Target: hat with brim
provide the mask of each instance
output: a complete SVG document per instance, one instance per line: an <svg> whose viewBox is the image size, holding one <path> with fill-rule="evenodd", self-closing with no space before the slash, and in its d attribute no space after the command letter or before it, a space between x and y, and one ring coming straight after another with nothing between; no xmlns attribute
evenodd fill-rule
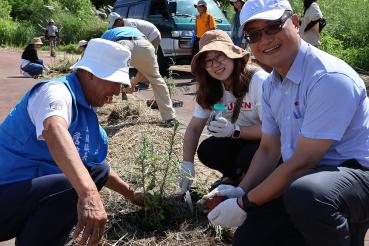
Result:
<svg viewBox="0 0 369 246"><path fill-rule="evenodd" d="M197 8L197 6L202 6L207 7L207 2L203 0L199 0L197 4L194 4L194 7Z"/></svg>
<svg viewBox="0 0 369 246"><path fill-rule="evenodd" d="M36 37L32 39L31 44L37 44L42 45L43 44L41 40L41 38L37 37Z"/></svg>
<svg viewBox="0 0 369 246"><path fill-rule="evenodd" d="M80 40L78 43L78 47L84 46L87 45L88 42L85 40Z"/></svg>
<svg viewBox="0 0 369 246"><path fill-rule="evenodd" d="M129 75L129 65L131 54L129 50L125 47L115 42L99 38L89 40L89 42L82 58L75 64L69 69L73 69L71 70L81 69L85 70L91 73L95 76L101 79L126 85L131 86Z"/></svg>
<svg viewBox="0 0 369 246"><path fill-rule="evenodd" d="M191 62L191 72L196 76L195 67L200 66L199 61L199 57L204 53L208 51L219 51L224 53L227 57L231 59L235 59L242 58L249 54L247 51L235 45L232 40L227 33L221 30L217 29L218 30L211 30L204 33L199 42L199 51L193 58Z"/></svg>

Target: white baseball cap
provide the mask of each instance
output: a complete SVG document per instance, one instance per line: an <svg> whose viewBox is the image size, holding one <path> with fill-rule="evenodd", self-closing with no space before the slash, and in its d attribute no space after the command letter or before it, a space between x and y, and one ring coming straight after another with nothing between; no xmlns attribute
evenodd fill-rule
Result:
<svg viewBox="0 0 369 246"><path fill-rule="evenodd" d="M276 20L280 18L286 10L292 11L292 8L288 0L249 0L244 4L240 14L240 26L239 33L241 37L242 35L245 24L253 20Z"/></svg>
<svg viewBox="0 0 369 246"><path fill-rule="evenodd" d="M108 17L109 23L109 29L113 27L114 24L117 19L122 19L122 18L119 14L115 12L111 12Z"/></svg>
<svg viewBox="0 0 369 246"><path fill-rule="evenodd" d="M131 86L129 75L129 64L131 56L131 52L125 47L115 42L99 38L95 38L90 40L84 53L84 54L80 60L69 69L73 69L71 70L81 69L85 70L91 73L95 76L101 79Z"/></svg>

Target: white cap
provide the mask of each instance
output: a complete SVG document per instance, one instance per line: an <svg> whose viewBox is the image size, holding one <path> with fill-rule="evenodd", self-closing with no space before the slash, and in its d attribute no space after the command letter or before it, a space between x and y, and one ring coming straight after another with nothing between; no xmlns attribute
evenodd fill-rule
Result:
<svg viewBox="0 0 369 246"><path fill-rule="evenodd" d="M85 40L80 40L78 43L78 47L80 47L86 45L87 45L88 42Z"/></svg>
<svg viewBox="0 0 369 246"><path fill-rule="evenodd" d="M108 17L109 23L109 28L112 28L114 24L117 19L122 19L122 18L119 14L115 12L111 12Z"/></svg>
<svg viewBox="0 0 369 246"><path fill-rule="evenodd" d="M240 14L240 27L239 31L240 37L243 32L245 24L253 20L276 20L280 18L286 10L292 11L292 8L288 0L249 0L244 4Z"/></svg>
<svg viewBox="0 0 369 246"><path fill-rule="evenodd" d="M79 68L87 71L91 73L95 76L101 79L131 86L129 76L129 65L131 54L129 50L125 47L115 42L99 38L90 40L82 58L69 69L75 70Z"/></svg>

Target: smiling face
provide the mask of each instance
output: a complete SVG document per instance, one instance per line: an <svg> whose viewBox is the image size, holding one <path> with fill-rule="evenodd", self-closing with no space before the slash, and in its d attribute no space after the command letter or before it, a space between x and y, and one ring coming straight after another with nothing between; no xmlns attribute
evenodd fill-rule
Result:
<svg viewBox="0 0 369 246"><path fill-rule="evenodd" d="M234 69L234 64L233 60L227 57L223 52L217 51L208 51L205 55L205 68L207 72L208 72L210 76L218 80L223 81L226 83L231 83L232 80L231 75Z"/></svg>
<svg viewBox="0 0 369 246"><path fill-rule="evenodd" d="M100 107L107 103L111 103L113 95L119 95L121 86L121 84L119 83L103 80L86 71L82 70L78 70L77 74L81 83L84 93L86 99L89 104L94 107Z"/></svg>
<svg viewBox="0 0 369 246"><path fill-rule="evenodd" d="M287 75L288 71L292 64L297 54L300 42L300 38L298 34L298 17L294 15L286 21L281 31L274 34L266 34L263 30L262 35L260 40L254 43L250 43L250 47L255 55L256 59L262 63L272 67L277 70L278 73L283 76ZM273 23L272 21L262 20L255 20L246 24L245 29L249 33L266 28Z"/></svg>

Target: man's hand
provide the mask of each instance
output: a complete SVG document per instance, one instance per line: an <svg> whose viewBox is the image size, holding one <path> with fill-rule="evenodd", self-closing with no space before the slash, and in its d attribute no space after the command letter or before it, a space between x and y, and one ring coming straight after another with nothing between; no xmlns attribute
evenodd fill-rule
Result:
<svg viewBox="0 0 369 246"><path fill-rule="evenodd" d="M236 198L241 197L245 194L244 190L240 187L235 187L231 185L220 185L217 187L209 193L205 195L204 195L202 199L211 199L216 196L225 196L231 198Z"/></svg>
<svg viewBox="0 0 369 246"><path fill-rule="evenodd" d="M82 237L80 241L79 245L84 245L88 242L87 246L97 245L102 237L104 233L105 227L107 220L107 214L97 190L93 190L86 197L78 199L77 209L78 217L78 222L75 230L73 234L73 239L76 239L82 231Z"/></svg>
<svg viewBox="0 0 369 246"><path fill-rule="evenodd" d="M233 124L225 118L223 117L217 117L215 120L211 121L208 127L208 130L212 136L217 137L223 138L226 137L231 137L233 133L235 128L234 124Z"/></svg>
<svg viewBox="0 0 369 246"><path fill-rule="evenodd" d="M208 215L208 220L214 225L220 225L226 227L238 227L242 225L245 220L247 216L247 213L242 209L240 207L237 202L237 198L231 198L233 199L228 199L222 202L211 211Z"/></svg>
<svg viewBox="0 0 369 246"><path fill-rule="evenodd" d="M193 180L194 176L195 178L195 173L194 164L191 162L187 161L183 161L179 170L179 176L178 180L179 186L181 189L181 194L183 194L188 190L189 190L192 184Z"/></svg>

